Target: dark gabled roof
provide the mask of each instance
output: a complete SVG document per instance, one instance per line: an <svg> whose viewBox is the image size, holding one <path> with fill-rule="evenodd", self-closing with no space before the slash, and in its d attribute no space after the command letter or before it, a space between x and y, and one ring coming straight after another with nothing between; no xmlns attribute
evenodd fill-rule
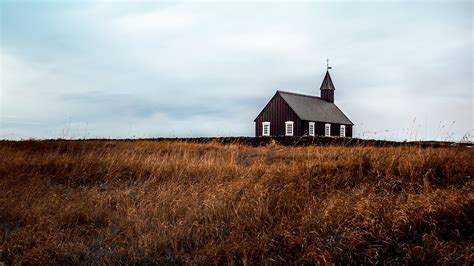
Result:
<svg viewBox="0 0 474 266"><path fill-rule="evenodd" d="M320 90L335 90L335 87L329 74L329 71L327 71L320 88Z"/></svg>
<svg viewBox="0 0 474 266"><path fill-rule="evenodd" d="M277 92L287 103L297 115L301 120L320 122L336 123L339 124L354 125L345 114L333 103L328 102L324 100L319 97L289 92L281 91L278 90Z"/></svg>

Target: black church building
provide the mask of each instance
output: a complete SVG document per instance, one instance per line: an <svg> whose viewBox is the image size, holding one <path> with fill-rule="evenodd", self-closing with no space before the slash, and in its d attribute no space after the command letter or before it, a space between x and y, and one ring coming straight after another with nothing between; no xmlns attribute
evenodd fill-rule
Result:
<svg viewBox="0 0 474 266"><path fill-rule="evenodd" d="M305 135L316 136L352 137L353 122L340 110L334 102L335 98L334 96L335 88L328 70L320 87L320 97L278 90L264 108L255 119L255 134L257 137L262 136L301 136Z"/></svg>

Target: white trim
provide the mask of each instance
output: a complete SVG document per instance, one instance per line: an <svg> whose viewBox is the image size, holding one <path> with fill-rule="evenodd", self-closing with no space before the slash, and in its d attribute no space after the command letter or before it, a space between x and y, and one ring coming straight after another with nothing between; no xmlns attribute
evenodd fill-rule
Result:
<svg viewBox="0 0 474 266"><path fill-rule="evenodd" d="M327 123L325 125L325 136L331 136L331 124Z"/></svg>
<svg viewBox="0 0 474 266"><path fill-rule="evenodd" d="M315 136L315 122L309 122L308 134L311 136Z"/></svg>
<svg viewBox="0 0 474 266"><path fill-rule="evenodd" d="M292 121L286 121L285 124L285 136L293 136L294 134L294 122Z"/></svg>
<svg viewBox="0 0 474 266"><path fill-rule="evenodd" d="M340 137L346 137L346 129L345 125L341 125L340 128Z"/></svg>
<svg viewBox="0 0 474 266"><path fill-rule="evenodd" d="M270 136L270 122L262 122L262 136Z"/></svg>

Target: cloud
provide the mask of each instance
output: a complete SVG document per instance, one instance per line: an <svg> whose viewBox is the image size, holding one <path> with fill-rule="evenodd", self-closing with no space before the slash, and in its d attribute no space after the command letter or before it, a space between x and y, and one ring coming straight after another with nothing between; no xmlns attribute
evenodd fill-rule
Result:
<svg viewBox="0 0 474 266"><path fill-rule="evenodd" d="M196 13L192 13L185 9L177 10L173 8L164 8L162 9L154 10L138 13L127 14L119 18L115 21L116 25L115 26L119 28L127 34L131 34L137 36L151 34L174 33L178 31L192 27L197 25L199 19Z"/></svg>
<svg viewBox="0 0 474 266"><path fill-rule="evenodd" d="M472 10L469 3L331 3L313 2L291 3L208 3L130 3L85 2L77 4L2 3L1 84L0 137L58 137L64 134L64 126L68 124L70 136L82 137L86 130L90 136L164 136L253 135L253 120L277 89L316 94L325 72L325 59L329 57L334 68L331 74L336 86L336 102L356 124L356 136L366 130L381 132L377 137L404 139L416 116L416 126L427 124L427 138L435 138L441 120L445 125L456 121L452 134L457 139L472 128Z"/></svg>

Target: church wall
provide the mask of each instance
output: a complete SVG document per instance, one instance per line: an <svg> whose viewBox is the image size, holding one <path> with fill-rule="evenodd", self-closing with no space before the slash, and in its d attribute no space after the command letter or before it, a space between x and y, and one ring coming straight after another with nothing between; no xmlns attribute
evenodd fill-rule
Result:
<svg viewBox="0 0 474 266"><path fill-rule="evenodd" d="M262 122L270 121L270 136L285 136L285 121L294 121L294 136L298 136L301 135L301 121L299 118L283 99L278 93L276 93L258 116L255 121L255 136L262 136Z"/></svg>

